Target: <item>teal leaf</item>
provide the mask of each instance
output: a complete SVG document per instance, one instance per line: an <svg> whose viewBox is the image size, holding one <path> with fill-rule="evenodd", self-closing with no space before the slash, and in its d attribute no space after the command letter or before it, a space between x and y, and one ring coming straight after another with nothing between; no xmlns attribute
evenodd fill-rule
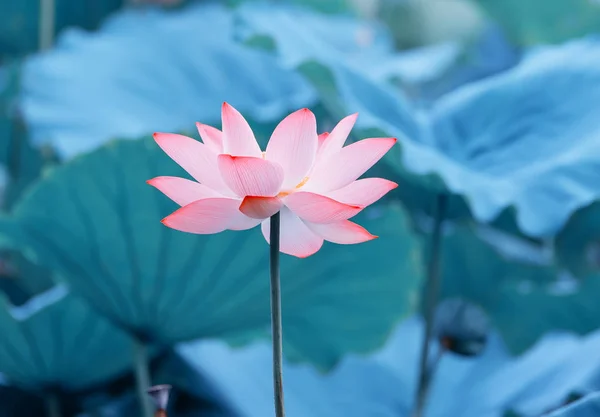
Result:
<svg viewBox="0 0 600 417"><path fill-rule="evenodd" d="M465 228L458 229L444 238L442 253L442 293L444 298L462 298L481 306L487 313L493 326L498 329L509 349L514 353L522 353L548 332L558 330L586 334L600 327L600 310L596 295L600 289L600 275L588 277L581 281L577 281L564 274L560 274L553 267L527 263L508 258L483 241L471 231Z"/></svg>
<svg viewBox="0 0 600 417"><path fill-rule="evenodd" d="M460 416L465 417L499 416L510 407L523 416L539 416L546 411L560 405L573 391L588 392L594 385L593 381L599 361L593 357L600 345L600 332L583 338L556 333L543 338L533 349L518 357L512 357L494 331L481 356L468 359L447 353L441 358L433 378L426 417ZM420 344L423 333L422 321L410 317L398 325L383 349L368 357L349 355L330 373L322 374L302 364L284 363L284 384L287 412L292 415L319 417L409 416L417 384ZM271 353L269 343L259 343L243 348L232 348L219 341L201 341L178 345L176 351L190 367L190 372L185 372L186 385L198 396L204 394L207 380L241 417L260 417L270 413L272 406L271 376L263 370L270 367Z"/></svg>
<svg viewBox="0 0 600 417"><path fill-rule="evenodd" d="M55 283L52 274L52 272L31 262L18 251L10 250L3 248L0 252L0 289L8 298L13 305L22 305L34 296L50 289Z"/></svg>
<svg viewBox="0 0 600 417"><path fill-rule="evenodd" d="M316 0L290 0L285 2L287 2L297 6L301 6L311 8L318 12L330 14L343 13L347 14L353 11L352 4L352 0L330 0L326 1ZM248 3L261 3L260 1L250 0L226 0L231 6L241 6Z"/></svg>
<svg viewBox="0 0 600 417"><path fill-rule="evenodd" d="M600 22L600 4L594 0L530 0L526 1L516 0L475 0L494 21L499 23L511 38L514 43L524 46L562 42L574 38L597 32Z"/></svg>
<svg viewBox="0 0 600 417"><path fill-rule="evenodd" d="M593 393L575 402L548 415L548 417L596 417L600 412L600 393Z"/></svg>
<svg viewBox="0 0 600 417"><path fill-rule="evenodd" d="M0 232L15 245L29 248L39 262L60 271L62 276L97 309L114 321L140 337L167 344L198 338L221 338L237 344L269 333L269 310L268 247L259 230L203 235L186 234L164 227L159 221L176 208L172 202L144 182L158 175L186 175L149 139L116 142L55 169L16 207L12 218L0 223ZM383 343L395 322L415 309L420 276L418 242L409 231L404 212L396 206L381 206L365 212L356 220L381 238L365 244L347 246L328 244L317 254L304 260L285 256L282 262L282 290L285 351L292 360L309 360L324 368L330 367L347 351L366 351Z"/></svg>
<svg viewBox="0 0 600 417"><path fill-rule="evenodd" d="M1 2L0 7L0 14L3 18L3 24L0 28L0 57L13 56L19 56L34 52L38 49L40 12L40 1L27 1L25 2ZM96 29L102 20L109 14L115 11L123 4L123 0L88 0L84 2L72 2L68 0L55 0L55 35L67 27L79 27L89 30Z"/></svg>
<svg viewBox="0 0 600 417"><path fill-rule="evenodd" d="M287 4L257 4L250 2L240 7L236 12L239 22L236 35L247 43L259 37L265 45L265 39L270 39L280 63L287 68L295 68L305 63L313 61L323 64L338 64L343 62L367 77L377 80L399 79L403 83L413 86L438 79L460 58L463 48L460 44L453 42L446 42L408 51L396 51L390 31L386 27L368 20L345 15L330 16ZM321 95L321 99L326 100L325 96Z"/></svg>
<svg viewBox="0 0 600 417"><path fill-rule="evenodd" d="M275 58L264 52L244 46L234 40L234 13L223 5L207 2L199 2L175 11L152 9L132 9L115 14L94 34L77 31L65 32L51 51L33 56L26 61L23 76L22 110L34 144L50 143L65 158L93 149L113 138L135 138L158 131L171 132L194 128L194 122L213 124L219 121L222 102L227 101L246 116L261 122L269 122L299 108L313 105L316 101L315 91L301 76L278 65Z"/></svg>
<svg viewBox="0 0 600 417"><path fill-rule="evenodd" d="M43 168L49 161L41 150L34 148L29 141L28 131L18 112L17 106L18 98L21 92L20 85L22 66L20 62L15 61L7 64L0 68L0 165L2 169L0 205L2 210L9 210L25 189L40 176Z"/></svg>
<svg viewBox="0 0 600 417"><path fill-rule="evenodd" d="M578 277L584 277L587 275L600 272L600 202L595 202L581 209L574 213L554 241L555 245L555 250L558 261Z"/></svg>
<svg viewBox="0 0 600 417"><path fill-rule="evenodd" d="M298 416L327 417L402 416L407 416L408 409L401 407L406 390L392 370L370 358L351 356L345 358L331 373L323 374L304 364L284 363L284 391L287 414ZM232 348L219 341L204 341L179 345L176 350L191 370L186 376L188 386L199 395L203 394L203 386L207 381L214 387L222 401L229 406L232 415L243 417L259 417L271 414L273 406L272 378L269 372L263 372L271 367L272 352L267 343L262 343L243 348ZM404 360L401 355L395 359Z"/></svg>
<svg viewBox="0 0 600 417"><path fill-rule="evenodd" d="M0 296L0 331L2 335L0 342L0 372L12 383L29 390L60 389L73 391L88 388L112 378L126 371L131 366L130 355L122 354L132 348L128 336L91 310L85 302L69 293L63 284L31 299L28 303L18 307L11 306L4 296Z"/></svg>
<svg viewBox="0 0 600 417"><path fill-rule="evenodd" d="M377 129L399 139L399 145L385 160L395 168L400 181L415 182L419 190L406 204L426 211L420 202L429 200L419 195L424 193L430 196L444 191L463 198L468 204L469 210L462 214L483 222L491 222L514 208L515 222L524 234L538 238L556 234L575 210L588 204L600 196L597 179L599 147L596 138L600 126L592 105L597 99L600 73L591 61L600 54L598 38L591 37L556 47L544 47L531 51L517 66L501 74L462 87L446 95L429 108L422 108L386 83L374 81L347 65L328 65L337 91L337 103L346 113L359 112L358 128Z"/></svg>
<svg viewBox="0 0 600 417"><path fill-rule="evenodd" d="M436 0L379 0L378 17L389 26L393 33L396 45L401 49L413 48L424 45L447 41L469 41L476 37L481 31L485 23L483 15L478 7L469 0L454 0L450 2L440 2Z"/></svg>

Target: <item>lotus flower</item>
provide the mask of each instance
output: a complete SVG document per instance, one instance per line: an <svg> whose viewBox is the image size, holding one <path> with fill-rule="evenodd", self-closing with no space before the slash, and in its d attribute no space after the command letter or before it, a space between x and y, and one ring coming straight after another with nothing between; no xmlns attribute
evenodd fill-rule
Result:
<svg viewBox="0 0 600 417"><path fill-rule="evenodd" d="M303 258L314 254L322 247L324 240L341 244L354 244L371 240L377 237L349 219L396 187L396 183L380 178L357 179L380 159L396 142L396 138L370 138L342 147L356 120L357 114L346 117L328 134L317 135L315 115L309 109L301 109L287 116L275 129L264 152L260 148L248 123L240 113L225 102L222 108L222 131L203 124L196 124L203 143L188 137L174 134L156 133L154 137L159 146L198 182L176 177L159 177L147 181L182 207L161 221L172 229L198 234L212 234L227 230L246 230L262 223L262 232L268 243L270 232L269 218L277 212L281 214L280 250L284 253Z"/></svg>

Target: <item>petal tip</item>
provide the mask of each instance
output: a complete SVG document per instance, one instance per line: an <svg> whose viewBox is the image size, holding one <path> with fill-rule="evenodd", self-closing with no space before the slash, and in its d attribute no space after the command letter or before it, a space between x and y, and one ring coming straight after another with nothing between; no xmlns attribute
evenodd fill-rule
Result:
<svg viewBox="0 0 600 417"><path fill-rule="evenodd" d="M292 254L290 255L300 259L305 259L313 255L318 252L318 248L316 251L312 251L308 253L294 254Z"/></svg>
<svg viewBox="0 0 600 417"><path fill-rule="evenodd" d="M168 133L160 132L154 132L152 136L156 143L157 143L160 147L161 143L165 143L167 140Z"/></svg>

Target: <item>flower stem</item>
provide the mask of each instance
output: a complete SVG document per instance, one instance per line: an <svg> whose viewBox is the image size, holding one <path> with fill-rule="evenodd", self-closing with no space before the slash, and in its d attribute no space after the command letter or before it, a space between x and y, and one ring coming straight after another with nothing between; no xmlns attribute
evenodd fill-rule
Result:
<svg viewBox="0 0 600 417"><path fill-rule="evenodd" d="M417 388L413 413L413 417L422 417L427 397L429 387L433 373L429 366L429 354L432 340L435 311L439 295L441 281L440 276L440 259L442 228L447 202L447 196L443 194L439 194L436 199L434 215L434 221L431 239L430 256L428 262L428 268L426 282L426 292L424 318L425 318L425 333L422 341L419 372L419 379Z"/></svg>
<svg viewBox="0 0 600 417"><path fill-rule="evenodd" d="M40 0L39 3L40 7L39 18L39 39L38 41L40 50L45 50L51 47L54 41L55 21L55 0Z"/></svg>
<svg viewBox="0 0 600 417"><path fill-rule="evenodd" d="M270 269L271 303L272 337L273 361L273 375L274 391L275 413L276 417L285 417L283 388L282 365L282 327L281 304L280 275L279 256L280 258L280 214L279 212L270 217Z"/></svg>
<svg viewBox="0 0 600 417"><path fill-rule="evenodd" d="M133 351L135 366L135 371L136 387L139 404L141 408L143 417L153 417L152 407L146 392L150 386L150 379L148 365L147 347L144 341L134 335L133 340Z"/></svg>
<svg viewBox="0 0 600 417"><path fill-rule="evenodd" d="M46 411L47 417L61 417L60 402L57 395L53 392L47 392L45 396Z"/></svg>

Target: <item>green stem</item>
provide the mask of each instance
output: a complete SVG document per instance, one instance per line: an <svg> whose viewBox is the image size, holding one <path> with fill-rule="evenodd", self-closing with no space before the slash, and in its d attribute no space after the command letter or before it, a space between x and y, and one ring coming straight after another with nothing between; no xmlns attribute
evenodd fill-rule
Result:
<svg viewBox="0 0 600 417"><path fill-rule="evenodd" d="M45 402L47 413L47 417L61 417L61 413L60 402L58 396L53 392L48 392L45 396Z"/></svg>
<svg viewBox="0 0 600 417"><path fill-rule="evenodd" d="M428 365L429 355L432 340L435 311L439 295L441 281L439 272L440 266L440 259L442 228L447 202L447 196L443 194L439 194L436 201L433 230L431 237L431 244L426 283L426 293L424 317L425 319L425 332L422 340L419 373L419 379L417 388L413 413L413 417L422 417L433 372Z"/></svg>
<svg viewBox="0 0 600 417"><path fill-rule="evenodd" d="M273 361L273 375L274 391L275 413L276 417L285 417L283 388L282 365L282 326L281 303L280 276L279 255L280 257L280 213L278 212L270 218L270 269L271 303L272 337Z"/></svg>
<svg viewBox="0 0 600 417"><path fill-rule="evenodd" d="M51 47L54 41L55 23L55 0L39 0L40 9L39 14L39 49L44 50Z"/></svg>
<svg viewBox="0 0 600 417"><path fill-rule="evenodd" d="M142 417L153 417L152 406L147 395L147 391L150 387L150 377L148 363L147 346L140 338L133 336L133 351L135 367L136 388L138 399L142 412Z"/></svg>

